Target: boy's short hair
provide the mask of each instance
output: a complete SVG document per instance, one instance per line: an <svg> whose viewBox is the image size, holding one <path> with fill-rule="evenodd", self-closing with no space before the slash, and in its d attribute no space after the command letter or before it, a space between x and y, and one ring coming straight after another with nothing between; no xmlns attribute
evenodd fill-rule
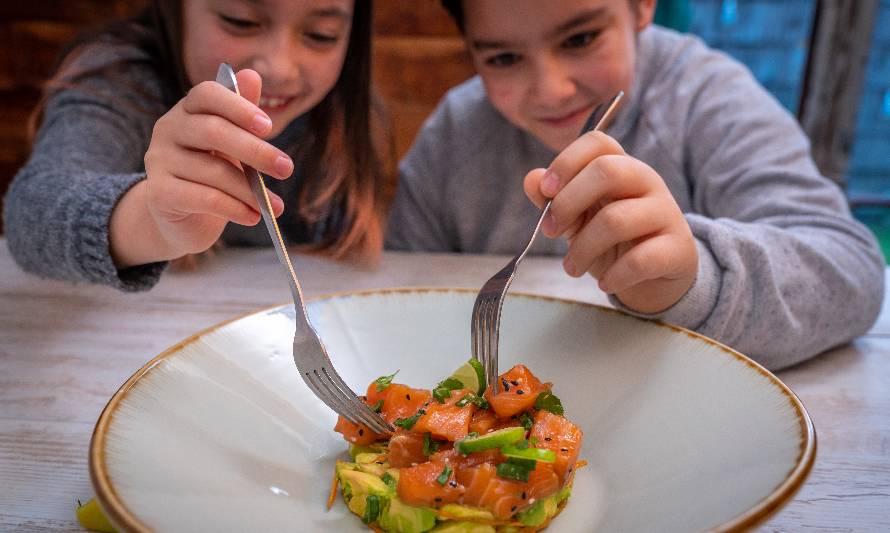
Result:
<svg viewBox="0 0 890 533"><path fill-rule="evenodd" d="M442 6L454 20L460 32L464 34L464 15L462 3L462 0L440 0ZM633 8L637 8L637 0L628 0Z"/></svg>

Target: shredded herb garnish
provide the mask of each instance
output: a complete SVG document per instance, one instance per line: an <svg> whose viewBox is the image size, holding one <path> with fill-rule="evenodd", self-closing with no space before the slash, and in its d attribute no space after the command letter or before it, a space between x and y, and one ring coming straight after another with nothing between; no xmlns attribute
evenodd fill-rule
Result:
<svg viewBox="0 0 890 533"><path fill-rule="evenodd" d="M396 372L390 375L386 376L382 376L374 380L376 387L376 391L381 392L387 388L391 383L396 374L400 371L398 369Z"/></svg>
<svg viewBox="0 0 890 533"><path fill-rule="evenodd" d="M549 391L545 391L537 396L534 406L536 409L548 411L554 414L562 416L564 415L564 410L560 400L558 397Z"/></svg>
<svg viewBox="0 0 890 533"><path fill-rule="evenodd" d="M377 413L381 412L384 401L385 400L381 399L374 404L373 408L374 412L378 412Z"/></svg>
<svg viewBox="0 0 890 533"><path fill-rule="evenodd" d="M392 423L395 425L404 428L402 429L410 430L422 415L419 411L418 413L410 417L404 418L398 418Z"/></svg>
<svg viewBox="0 0 890 533"><path fill-rule="evenodd" d="M437 477L436 481L441 485L445 485L452 473L452 468L446 465L443 470L441 474Z"/></svg>
<svg viewBox="0 0 890 533"><path fill-rule="evenodd" d="M380 501L378 495L370 495L367 496L365 512L362 519L364 523L369 524L377 520L380 513Z"/></svg>
<svg viewBox="0 0 890 533"><path fill-rule="evenodd" d="M521 425L529 432L532 428L533 424L533 420L528 413L523 413L519 419Z"/></svg>
<svg viewBox="0 0 890 533"><path fill-rule="evenodd" d="M429 456L437 451L440 447L440 443L431 439L431 433L425 433L424 436L423 449L423 453L425 456Z"/></svg>

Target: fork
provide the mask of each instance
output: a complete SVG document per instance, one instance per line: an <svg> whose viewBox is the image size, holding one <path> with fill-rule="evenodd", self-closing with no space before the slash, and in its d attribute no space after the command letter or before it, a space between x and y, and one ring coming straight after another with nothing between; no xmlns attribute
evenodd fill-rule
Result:
<svg viewBox="0 0 890 533"><path fill-rule="evenodd" d="M491 385L492 395L498 395L500 387L498 380L498 346L500 321L505 295L515 275L517 267L530 249L551 206L551 201L548 201L542 211L526 247L485 283L479 292L474 303L471 319L471 346L473 358L479 360L485 371L486 382ZM579 133L579 137L587 132L595 123L594 132L604 126L624 94L621 90L609 102L604 102L595 108Z"/></svg>
<svg viewBox="0 0 890 533"><path fill-rule="evenodd" d="M335 370L324 345L311 323L305 306L301 288L276 221L262 176L251 166L241 163L258 204L267 230L271 237L278 259L289 275L289 283L294 303L296 325L293 343L293 358L301 377L317 397L333 410L355 424L364 424L377 433L393 433L395 428L362 401L358 397ZM222 63L218 70L216 81L231 90L240 95L234 71L228 63Z"/></svg>

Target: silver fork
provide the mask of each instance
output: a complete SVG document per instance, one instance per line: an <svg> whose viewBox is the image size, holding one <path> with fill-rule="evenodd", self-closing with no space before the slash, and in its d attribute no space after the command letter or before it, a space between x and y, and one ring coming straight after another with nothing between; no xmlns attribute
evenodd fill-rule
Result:
<svg viewBox="0 0 890 533"><path fill-rule="evenodd" d="M364 424L377 433L387 433L394 432L394 427L357 397L357 396L343 380L334 368L324 345L310 322L304 302L301 289L276 221L272 213L271 205L262 176L252 167L242 163L246 175L253 193L257 200L267 230L270 235L280 263L284 266L289 275L289 283L294 303L296 328L293 343L293 357L300 375L315 395L333 410L355 424ZM219 68L216 81L231 90L240 95L234 71L228 63L222 63Z"/></svg>
<svg viewBox="0 0 890 533"><path fill-rule="evenodd" d="M486 381L492 388L492 395L499 393L501 388L498 382L498 345L500 321L505 295L515 275L517 267L531 247L539 231L544 218L550 210L551 203L549 200L542 211L532 234L525 248L485 283L479 292L474 303L471 320L471 346L473 358L479 360L485 371ZM624 93L621 91L609 101L601 104L593 111L578 136L588 132L595 123L594 131L599 130L608 120Z"/></svg>

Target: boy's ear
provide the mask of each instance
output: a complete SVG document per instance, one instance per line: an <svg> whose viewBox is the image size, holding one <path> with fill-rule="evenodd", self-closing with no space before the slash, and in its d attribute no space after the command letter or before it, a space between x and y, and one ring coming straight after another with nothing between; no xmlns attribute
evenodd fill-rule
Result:
<svg viewBox="0 0 890 533"><path fill-rule="evenodd" d="M657 0L638 0L635 2L636 6L636 31L641 31L651 24L653 19Z"/></svg>

